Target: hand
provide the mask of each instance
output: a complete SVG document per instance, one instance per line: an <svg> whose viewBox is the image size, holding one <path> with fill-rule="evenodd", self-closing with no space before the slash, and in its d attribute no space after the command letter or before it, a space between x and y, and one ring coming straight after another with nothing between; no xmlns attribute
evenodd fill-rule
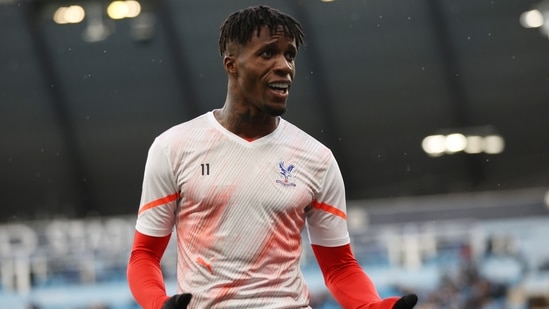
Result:
<svg viewBox="0 0 549 309"><path fill-rule="evenodd" d="M174 295L167 300L163 305L162 309L185 309L190 302L192 295L188 293L184 293L182 294L178 294Z"/></svg>
<svg viewBox="0 0 549 309"><path fill-rule="evenodd" d="M393 309L412 309L416 304L418 300L418 298L416 294L409 294L402 297L394 304Z"/></svg>

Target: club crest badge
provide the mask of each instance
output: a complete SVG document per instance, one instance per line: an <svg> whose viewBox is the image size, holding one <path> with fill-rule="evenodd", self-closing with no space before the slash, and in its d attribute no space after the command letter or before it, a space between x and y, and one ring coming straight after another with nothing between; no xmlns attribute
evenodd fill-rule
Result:
<svg viewBox="0 0 549 309"><path fill-rule="evenodd" d="M281 179L277 179L275 182L284 186L292 187L296 187L296 183L291 181L293 177L292 174L293 169L294 171L295 165L291 164L287 166L284 165L284 161L282 161L278 163L279 169L279 173L282 177Z"/></svg>

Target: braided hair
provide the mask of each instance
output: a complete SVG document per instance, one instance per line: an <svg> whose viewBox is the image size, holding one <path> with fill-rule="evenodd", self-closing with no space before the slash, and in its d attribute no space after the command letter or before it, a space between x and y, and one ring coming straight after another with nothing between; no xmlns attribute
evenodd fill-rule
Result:
<svg viewBox="0 0 549 309"><path fill-rule="evenodd" d="M303 44L304 38L304 33L301 25L297 20L290 16L273 8L262 5L251 7L237 11L228 16L220 28L219 47L220 54L223 56L227 48L227 44L234 42L243 45L247 44L255 31L258 37L263 26L267 26L272 36L281 26L284 35L296 41L296 47L299 48Z"/></svg>

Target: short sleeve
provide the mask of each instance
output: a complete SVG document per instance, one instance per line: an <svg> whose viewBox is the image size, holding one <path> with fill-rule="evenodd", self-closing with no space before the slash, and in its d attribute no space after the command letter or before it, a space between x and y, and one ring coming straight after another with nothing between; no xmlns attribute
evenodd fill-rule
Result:
<svg viewBox="0 0 549 309"><path fill-rule="evenodd" d="M144 174L140 204L136 226L137 231L149 236L154 236L159 237L169 235L173 230L175 219L175 213L179 196L178 190L176 188L173 171L171 165L164 149L159 139L157 137L149 149Z"/></svg>
<svg viewBox="0 0 549 309"><path fill-rule="evenodd" d="M333 155L329 161L320 190L312 204L311 208L307 214L307 226L309 238L311 244L333 247L348 244L350 241L347 225L345 189L343 179L338 165Z"/></svg>

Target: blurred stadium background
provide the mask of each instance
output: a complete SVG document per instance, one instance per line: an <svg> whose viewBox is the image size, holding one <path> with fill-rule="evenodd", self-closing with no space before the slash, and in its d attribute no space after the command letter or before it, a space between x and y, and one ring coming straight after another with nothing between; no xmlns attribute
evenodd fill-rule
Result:
<svg viewBox="0 0 549 309"><path fill-rule="evenodd" d="M330 147L340 163L348 191L350 228L356 254L384 296L414 291L420 294L419 308L549 308L549 104L549 0L422 0L418 1L374 0L300 0L272 1L172 0L102 1L0 0L0 183L2 202L0 209L0 308L81 309L101 308L136 309L125 280L125 269L132 237L146 152L154 137L171 126L222 105L225 97L226 78L217 49L218 29L225 17L235 10L259 3L272 5L301 20L307 37L297 61L298 73L289 102L287 118ZM310 284L313 308L338 308L326 291L307 244L302 268ZM174 273L175 254L172 242L163 262L170 292L175 292Z"/></svg>

